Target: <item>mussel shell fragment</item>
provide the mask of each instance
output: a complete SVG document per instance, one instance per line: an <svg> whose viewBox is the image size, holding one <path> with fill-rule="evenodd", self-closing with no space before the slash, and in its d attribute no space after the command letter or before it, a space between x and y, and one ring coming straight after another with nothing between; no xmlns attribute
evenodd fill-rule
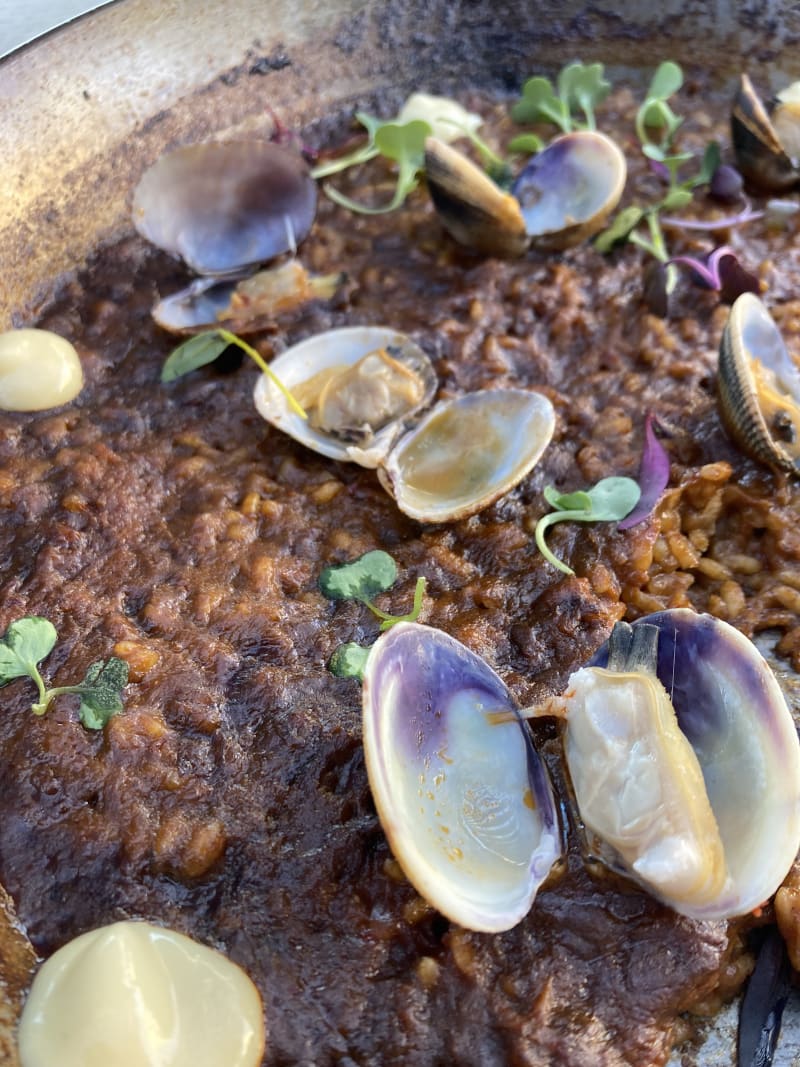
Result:
<svg viewBox="0 0 800 1067"><path fill-rule="evenodd" d="M738 169L749 184L769 192L784 192L796 187L800 181L800 174L796 160L789 155L783 142L788 124L797 124L797 114L792 115L788 108L778 120L777 129L747 75L743 74L733 103L731 115L731 129L732 141Z"/></svg>
<svg viewBox="0 0 800 1067"><path fill-rule="evenodd" d="M515 198L498 187L481 168L455 149L436 138L430 137L425 141L425 172L428 190L440 220L445 228L458 243L481 253L503 256L520 256L527 250L529 241L518 203Z"/></svg>
<svg viewBox="0 0 800 1067"><path fill-rule="evenodd" d="M723 421L729 433L745 452L764 464L796 475L800 474L800 369L790 356L778 329L763 303L752 293L744 293L733 303L720 343L718 378L719 405Z"/></svg>
<svg viewBox="0 0 800 1067"><path fill-rule="evenodd" d="M230 275L265 262L285 252L294 250L311 229L316 209L317 189L302 158L279 146L262 140L203 143L182 147L161 157L144 173L133 195L133 220L137 230L150 242L181 259L198 274L219 276Z"/></svg>
<svg viewBox="0 0 800 1067"><path fill-rule="evenodd" d="M418 892L445 916L466 928L490 932L509 929L523 918L561 851L557 814L550 782L505 684L484 661L444 632L412 623L399 623L379 639L370 652L363 678L363 739L368 775L376 807L393 854Z"/></svg>
<svg viewBox="0 0 800 1067"><path fill-rule="evenodd" d="M379 477L405 514L422 522L453 521L467 517L484 509L519 483L536 464L552 437L556 425L553 405L543 394L518 389L480 390L439 404L399 440L378 472Z"/></svg>
<svg viewBox="0 0 800 1067"><path fill-rule="evenodd" d="M529 161L512 186L512 194L519 202L527 233L535 246L544 249L562 249L584 241L601 229L620 200L626 183L627 169L624 155L611 139L596 131L576 131L557 138Z"/></svg>
<svg viewBox="0 0 800 1067"><path fill-rule="evenodd" d="M691 907L681 900L664 898L671 907L694 918L723 919L747 913L769 899L781 884L800 848L800 745L792 716L773 673L753 643L726 622L685 609L673 609L647 616L632 625L649 624L658 628L657 676L670 698L680 727L699 763L724 850L727 874L723 889L713 902ZM607 643L595 656L588 668L606 668L608 660ZM626 787L634 791L639 785L631 779Z"/></svg>

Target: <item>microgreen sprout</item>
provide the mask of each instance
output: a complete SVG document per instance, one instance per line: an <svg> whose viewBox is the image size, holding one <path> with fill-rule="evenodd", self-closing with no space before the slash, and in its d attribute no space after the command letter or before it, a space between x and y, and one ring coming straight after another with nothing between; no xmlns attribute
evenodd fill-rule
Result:
<svg viewBox="0 0 800 1067"><path fill-rule="evenodd" d="M744 292L759 294L761 289L758 277L744 267L740 262L734 250L728 246L720 246L709 253L706 257L684 256L673 257L669 262L689 267L701 284L720 293L721 299L726 303L731 303Z"/></svg>
<svg viewBox="0 0 800 1067"><path fill-rule="evenodd" d="M291 409L303 419L307 418L306 412L276 375L258 352L246 342L226 329L216 329L197 334L181 344L170 354L162 369L161 376L162 383L169 383L215 360L231 345L238 347L248 355L284 395Z"/></svg>
<svg viewBox="0 0 800 1067"><path fill-rule="evenodd" d="M449 98L415 92L406 102L396 118L384 121L360 110L354 115L367 132L367 142L348 154L319 165L311 171L313 179L321 179L381 156L397 164L397 179L394 194L386 204L379 206L366 205L351 199L329 184L323 186L326 195L336 203L354 212L364 214L385 214L398 208L417 185L424 168L424 145L427 138L433 135L448 142L459 136L468 136L489 163L488 169L491 176L493 170L507 180L510 176L503 167L503 163L476 134L481 118Z"/></svg>
<svg viewBox="0 0 800 1067"><path fill-rule="evenodd" d="M578 491L560 495L552 485L545 488L544 493L546 500L555 511L542 516L537 523L535 530L535 542L542 555L554 566L567 575L574 575L574 571L550 551L545 541L545 531L554 524L565 521L584 522L617 521L626 517L636 505L641 495L639 485L632 479L625 477L610 477L601 480L594 486L585 491Z"/></svg>
<svg viewBox="0 0 800 1067"><path fill-rule="evenodd" d="M101 730L111 717L122 710L122 692L128 680L128 665L121 659L114 657L91 664L81 682L75 685L47 688L38 667L39 663L48 656L55 646L58 637L55 627L46 619L36 616L28 616L11 623L0 642L0 687L15 679L28 676L37 686L39 699L30 706L35 715L44 715L54 699L61 695L75 694L81 697L78 713L81 722L88 729Z"/></svg>
<svg viewBox="0 0 800 1067"><path fill-rule="evenodd" d="M644 442L638 477L638 482L641 492L640 498L635 506L619 523L619 530L626 530L649 518L669 482L670 472L670 459L655 433L653 414L648 412L645 419Z"/></svg>
<svg viewBox="0 0 800 1067"><path fill-rule="evenodd" d="M355 599L367 606L381 621L380 630L385 631L398 622L415 622L421 611L426 584L424 577L419 577L416 584L412 609L407 614L396 616L384 612L373 603L373 597L388 590L397 580L397 565L389 554L381 550L373 550L350 562L324 568L319 577L319 587L323 595L331 599ZM340 646L329 661L329 670L338 677L353 677L361 680L369 649L352 642Z"/></svg>
<svg viewBox="0 0 800 1067"><path fill-rule="evenodd" d="M380 593L387 591L397 581L397 565L389 554L381 550L373 550L351 562L327 567L320 573L319 586L322 594L331 599L354 599L360 601L382 620L380 627L382 631L401 621L415 621L420 612L426 584L423 577L418 578L415 589L413 609L405 615L395 616L384 612L373 603L373 598Z"/></svg>
<svg viewBox="0 0 800 1067"><path fill-rule="evenodd" d="M513 121L522 124L550 121L566 133L579 128L596 129L595 106L604 100L611 90L611 84L603 78L603 65L599 63L585 65L579 62L573 62L562 69L557 78L555 90L548 77L535 76L524 83L521 99L512 107L511 114ZM575 111L580 111L584 117L584 123L575 118Z"/></svg>

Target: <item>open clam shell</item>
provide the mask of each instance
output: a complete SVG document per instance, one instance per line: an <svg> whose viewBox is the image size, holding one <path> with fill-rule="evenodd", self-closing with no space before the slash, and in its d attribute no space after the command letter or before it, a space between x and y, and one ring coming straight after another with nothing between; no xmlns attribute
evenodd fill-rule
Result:
<svg viewBox="0 0 800 1067"><path fill-rule="evenodd" d="M556 425L553 404L542 394L518 389L483 390L437 404L409 429L410 422L432 401L437 387L436 375L425 353L407 337L386 327L352 327L316 335L281 354L270 367L301 404L306 405L328 373L364 366L365 360L381 350L392 355L418 383L411 396L413 401L372 425L373 432L361 437L355 432L332 432L321 427L316 412L306 421L293 412L278 387L264 375L256 383L254 398L258 411L265 419L309 448L332 458L378 469L379 479L404 513L422 522L454 521L480 511L518 484L531 470L550 441ZM362 390L360 384L344 374L335 381L340 394L335 412L362 410L355 422L363 421L369 428L372 406L390 411L389 388L380 376L375 390ZM405 395L406 377L401 374L396 388ZM351 399L351 391L360 398L358 406Z"/></svg>
<svg viewBox="0 0 800 1067"><path fill-rule="evenodd" d="M436 138L430 136L425 143L425 173L428 190L438 215L445 228L457 242L476 251L491 255L518 256L524 253L530 243L517 200L494 183L483 170L455 149Z"/></svg>
<svg viewBox="0 0 800 1067"><path fill-rule="evenodd" d="M545 249L562 249L584 241L602 229L621 197L626 183L627 169L624 155L611 139L596 131L576 131L557 138L531 159L514 182L512 193L519 202L527 233L535 246Z"/></svg>
<svg viewBox="0 0 800 1067"><path fill-rule="evenodd" d="M420 521L432 522L455 521L482 510L519 483L536 464L551 439L555 425L555 414L551 402L542 394L509 388L474 392L439 404L398 441L379 471L379 477L405 514Z"/></svg>
<svg viewBox="0 0 800 1067"><path fill-rule="evenodd" d="M790 356L778 329L763 303L752 293L743 293L733 304L720 342L718 384L720 412L730 435L749 455L766 465L800 475L800 369Z"/></svg>
<svg viewBox="0 0 800 1067"><path fill-rule="evenodd" d="M650 615L633 624L633 630L648 625L658 631L655 673L664 696L672 706L680 732L698 766L721 844L724 863L719 877L692 863L693 843L668 817L669 798L652 765L665 753L657 738L642 736L626 742L632 706L629 698L616 705L615 698L630 679L609 668L607 643L588 666L570 676L567 703L567 758L573 783L580 782L585 768L578 766L580 743L571 746L570 732L587 715L602 725L601 740L588 746L589 760L599 761L600 773L593 776L591 802L576 789L579 806L587 824L594 826L608 807L613 824L641 837L642 845L636 861L622 861L630 874L677 911L695 918L722 919L747 913L771 897L784 878L800 848L800 745L793 720L775 676L753 643L724 621L678 608ZM615 758L609 751L619 740L621 776L605 772ZM674 768L678 789L687 788L683 764ZM684 870L701 877L689 887Z"/></svg>
<svg viewBox="0 0 800 1067"><path fill-rule="evenodd" d="M505 683L483 660L443 632L413 623L399 623L379 639L370 652L363 679L363 738L368 775L377 810L394 855L419 893L450 920L471 929L494 932L509 929L523 918L561 851L556 808L549 780ZM498 714L509 721L495 721Z"/></svg>
<svg viewBox="0 0 800 1067"><path fill-rule="evenodd" d="M800 185L800 171L797 165L798 138L800 134L800 114L794 101L779 105L770 116L747 75L742 74L731 112L731 135L738 168L744 178L752 185L769 192L785 192Z"/></svg>
<svg viewBox="0 0 800 1067"><path fill-rule="evenodd" d="M310 230L316 211L317 189L302 158L270 142L254 141L211 142L182 147L159 158L143 175L133 196L133 221L137 230L150 242L181 259L198 274L221 276L239 272L295 249Z"/></svg>

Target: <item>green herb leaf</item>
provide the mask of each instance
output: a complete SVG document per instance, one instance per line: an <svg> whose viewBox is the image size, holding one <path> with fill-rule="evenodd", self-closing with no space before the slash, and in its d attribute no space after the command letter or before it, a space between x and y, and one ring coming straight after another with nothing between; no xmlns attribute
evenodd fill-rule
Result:
<svg viewBox="0 0 800 1067"><path fill-rule="evenodd" d="M126 662L116 657L112 657L105 661L97 661L89 667L82 682L76 689L81 695L81 702L78 712L80 720L86 728L96 730L103 729L111 717L123 711L122 692L128 681L129 668Z"/></svg>
<svg viewBox="0 0 800 1067"><path fill-rule="evenodd" d="M587 65L576 62L565 67L560 73L558 79L559 95L571 113L577 107L583 112L588 128L592 129L596 126L594 112L595 106L607 97L611 89L611 84L603 78L603 66L600 62Z"/></svg>
<svg viewBox="0 0 800 1067"><path fill-rule="evenodd" d="M352 562L326 567L321 573L319 579L319 587L323 595L331 599L370 599L376 595L389 589L397 579L397 565L389 554L381 550L372 550Z"/></svg>
<svg viewBox="0 0 800 1067"><path fill-rule="evenodd" d="M610 226L595 239L594 246L600 253L608 253L616 243L626 240L631 232L641 221L645 213L643 209L636 205L631 205L617 214Z"/></svg>
<svg viewBox="0 0 800 1067"><path fill-rule="evenodd" d="M527 155L532 155L538 153L543 148L544 142L540 137L533 133L523 133L512 138L507 145L507 151L514 154Z"/></svg>
<svg viewBox="0 0 800 1067"><path fill-rule="evenodd" d="M591 522L602 521L617 521L626 517L636 505L641 494L640 486L632 479L625 477L610 477L602 480L588 490L561 495L552 486L545 489L545 496L549 503L560 510L542 516L537 523L535 530L535 541L542 555L554 566L565 574L573 575L574 571L554 555L547 546L544 535L547 528L561 521ZM564 504L579 505L564 508Z"/></svg>
<svg viewBox="0 0 800 1067"><path fill-rule="evenodd" d="M223 338L218 330L197 334L181 344L170 354L162 369L161 376L162 383L169 383L217 359L229 346L230 342Z"/></svg>
<svg viewBox="0 0 800 1067"><path fill-rule="evenodd" d="M700 169L697 175L690 183L694 186L701 186L709 183L714 173L721 162L721 150L718 141L711 141L706 147L704 153Z"/></svg>
<svg viewBox="0 0 800 1067"><path fill-rule="evenodd" d="M672 61L667 60L662 62L653 75L647 94L648 98L660 100L665 100L680 90L683 84L683 75L681 67Z"/></svg>
<svg viewBox="0 0 800 1067"><path fill-rule="evenodd" d="M571 125L568 107L556 94L549 80L541 76L536 76L526 81L523 87L522 98L511 108L511 116L514 121L521 124L549 121L560 127L564 132L568 132Z"/></svg>
<svg viewBox="0 0 800 1067"><path fill-rule="evenodd" d="M229 346L238 347L248 355L265 375L270 379L285 397L289 406L300 418L307 419L306 412L257 351L241 338L225 329L218 329L198 334L181 344L170 355L164 365L161 377L162 383L172 381L216 359Z"/></svg>
<svg viewBox="0 0 800 1067"><path fill-rule="evenodd" d="M0 642L0 687L19 677L30 677L35 680L40 676L36 665L50 654L57 641L57 634L53 625L46 619L36 616L30 616L12 622Z"/></svg>
<svg viewBox="0 0 800 1067"><path fill-rule="evenodd" d="M374 131L374 144L379 153L398 164L398 174L394 195L387 204L377 207L366 205L353 200L329 185L323 187L330 199L356 213L374 215L387 213L399 207L417 184L419 174L424 168L424 142L432 133L429 123L419 120L413 120L404 124L391 122L382 124Z"/></svg>
<svg viewBox="0 0 800 1067"><path fill-rule="evenodd" d="M685 188L677 187L668 191L661 203L661 208L668 211L682 208L689 204L693 198L691 191Z"/></svg>
<svg viewBox="0 0 800 1067"><path fill-rule="evenodd" d="M361 646L354 642L349 642L338 647L331 658L328 666L331 673L338 677L347 678L355 678L362 682L364 672L370 649Z"/></svg>

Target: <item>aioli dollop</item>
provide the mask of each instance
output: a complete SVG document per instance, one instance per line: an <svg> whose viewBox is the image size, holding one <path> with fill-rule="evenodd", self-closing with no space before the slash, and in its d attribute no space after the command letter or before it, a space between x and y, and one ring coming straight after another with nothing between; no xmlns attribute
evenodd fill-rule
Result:
<svg viewBox="0 0 800 1067"><path fill-rule="evenodd" d="M258 991L244 971L220 953L178 933L143 922L123 921L83 934L62 948L44 963L34 981L19 1025L19 1050L22 1067L255 1067L262 1062L265 1038L262 1004Z"/></svg>
<svg viewBox="0 0 800 1067"><path fill-rule="evenodd" d="M60 406L73 400L83 388L83 373L78 353L69 341L47 330L24 328L0 333L0 410L22 412L43 410Z"/></svg>

